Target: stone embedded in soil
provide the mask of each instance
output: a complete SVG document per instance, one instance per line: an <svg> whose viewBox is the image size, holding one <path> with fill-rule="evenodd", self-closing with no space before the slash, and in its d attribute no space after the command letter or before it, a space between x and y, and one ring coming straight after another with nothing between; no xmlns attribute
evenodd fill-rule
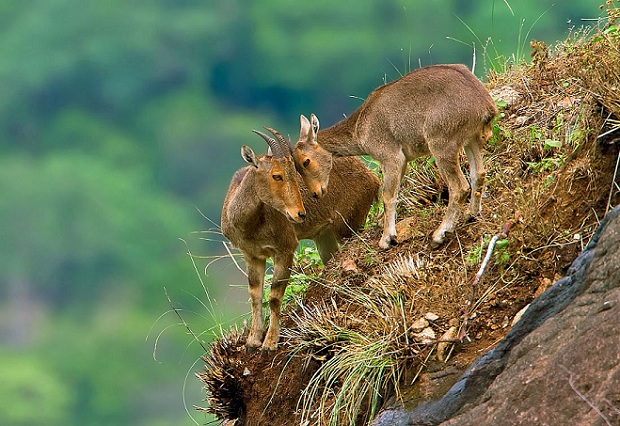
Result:
<svg viewBox="0 0 620 426"><path fill-rule="evenodd" d="M507 108L512 106L519 102L522 96L517 90L510 86L505 86L498 88L491 91L492 96L498 98L506 103Z"/></svg>
<svg viewBox="0 0 620 426"><path fill-rule="evenodd" d="M516 126L521 126L525 124L527 122L528 118L529 117L523 116L519 116L515 118L515 122L514 120Z"/></svg>
<svg viewBox="0 0 620 426"><path fill-rule="evenodd" d="M397 233L396 242L400 244L413 238L414 237L421 237L424 235L423 232L418 229L417 223L417 219L415 216L411 216L399 221L396 225L396 229Z"/></svg>
<svg viewBox="0 0 620 426"><path fill-rule="evenodd" d="M421 332L414 335L415 338L419 341L424 344L432 343L436 338L436 335L433 329L429 327L425 327Z"/></svg>
<svg viewBox="0 0 620 426"><path fill-rule="evenodd" d="M513 328L516 323L517 323L528 308L531 305L529 304L524 307L516 314L515 315L511 323L511 325Z"/></svg>
<svg viewBox="0 0 620 426"><path fill-rule="evenodd" d="M438 318L439 320L439 315L436 314L431 312L427 312L425 316L425 319L429 321L436 321Z"/></svg>
<svg viewBox="0 0 620 426"><path fill-rule="evenodd" d="M414 321L411 327L414 331L417 331L422 330L429 326L429 325L428 321L424 318L419 318L418 320Z"/></svg>
<svg viewBox="0 0 620 426"><path fill-rule="evenodd" d="M347 258L342 262L341 266L344 272L353 273L357 273L358 269L355 261L351 258Z"/></svg>

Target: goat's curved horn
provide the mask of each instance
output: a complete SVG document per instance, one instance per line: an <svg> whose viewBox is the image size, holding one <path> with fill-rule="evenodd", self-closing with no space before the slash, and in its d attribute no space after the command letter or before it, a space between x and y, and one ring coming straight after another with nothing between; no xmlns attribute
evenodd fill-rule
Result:
<svg viewBox="0 0 620 426"><path fill-rule="evenodd" d="M279 132L274 129L268 127L264 127L264 128L275 136L283 151L289 153L287 154L292 154L293 149L289 143Z"/></svg>
<svg viewBox="0 0 620 426"><path fill-rule="evenodd" d="M262 137L267 143L271 149L274 158L279 158L285 155L286 150L285 152L282 148L280 143L273 138L260 131L252 129L252 131Z"/></svg>

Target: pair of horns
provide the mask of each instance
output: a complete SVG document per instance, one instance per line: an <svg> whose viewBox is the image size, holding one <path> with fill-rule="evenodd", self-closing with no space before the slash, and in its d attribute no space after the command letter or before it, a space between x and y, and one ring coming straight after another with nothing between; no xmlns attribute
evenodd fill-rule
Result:
<svg viewBox="0 0 620 426"><path fill-rule="evenodd" d="M291 149L288 143L283 136L273 129L265 126L265 129L274 135L275 139L271 137L260 131L252 130L255 133L262 137L267 143L271 149L274 158L279 158L291 155Z"/></svg>

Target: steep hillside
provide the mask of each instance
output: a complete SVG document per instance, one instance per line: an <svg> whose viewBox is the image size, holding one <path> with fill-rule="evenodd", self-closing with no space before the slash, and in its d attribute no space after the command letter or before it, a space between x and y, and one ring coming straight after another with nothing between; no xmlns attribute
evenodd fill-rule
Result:
<svg viewBox="0 0 620 426"><path fill-rule="evenodd" d="M212 345L205 357L205 370L197 374L205 386L209 410L227 425L368 424L386 401L397 400L410 407L438 397L446 391L472 362L495 345L508 333L517 313L560 278L587 244L604 215L620 201L617 173L620 133L620 40L616 9L610 11L610 23L599 29L577 33L550 50L542 43L532 42L533 63L516 66L501 74L489 73L486 84L501 108L485 158L488 179L483 201L483 215L478 221L461 225L444 246L432 251L429 236L440 222L446 206L446 190L429 159L421 159L411 164L399 198L399 245L384 251L377 249L382 219L380 209L371 215L367 229L345 245L338 258L326 265L299 302L289 304L284 315L280 350L275 354L245 354L243 330L233 330ZM480 267L492 240L495 247L483 272ZM309 275L303 264L297 267Z"/></svg>

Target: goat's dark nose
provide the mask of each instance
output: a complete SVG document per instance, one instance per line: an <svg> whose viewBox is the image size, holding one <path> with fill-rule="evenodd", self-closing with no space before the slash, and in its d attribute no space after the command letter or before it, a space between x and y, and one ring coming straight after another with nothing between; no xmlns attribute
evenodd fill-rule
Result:
<svg viewBox="0 0 620 426"><path fill-rule="evenodd" d="M315 193L314 191L313 196L314 199L318 199L319 197L319 195L316 191Z"/></svg>
<svg viewBox="0 0 620 426"><path fill-rule="evenodd" d="M301 211L298 213L298 217L301 219L305 219L306 215L306 213L305 212L301 212Z"/></svg>

